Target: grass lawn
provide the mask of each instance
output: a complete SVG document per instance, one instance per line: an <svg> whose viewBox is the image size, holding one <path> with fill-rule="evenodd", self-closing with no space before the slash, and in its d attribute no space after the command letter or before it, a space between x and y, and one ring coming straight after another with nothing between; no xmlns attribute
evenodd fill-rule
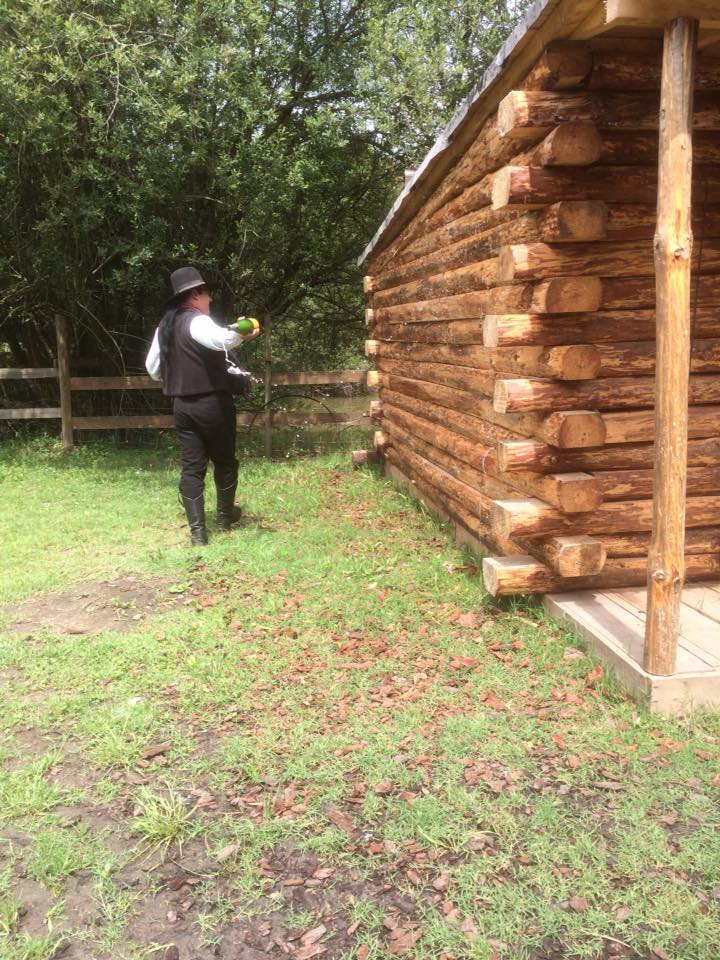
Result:
<svg viewBox="0 0 720 960"><path fill-rule="evenodd" d="M450 544L442 528L372 470L352 471L347 453L283 463L247 460L241 470L241 500L256 520L200 549L190 549L176 497L176 464L173 448L131 449L89 444L66 456L50 441L4 445L0 458L0 684L0 957L4 960L141 960L231 960L410 957L431 960L606 960L717 960L720 953L720 724L715 714L680 721L656 718L629 700L583 651L578 637L547 620L538 604L495 602L485 594L473 559Z"/></svg>

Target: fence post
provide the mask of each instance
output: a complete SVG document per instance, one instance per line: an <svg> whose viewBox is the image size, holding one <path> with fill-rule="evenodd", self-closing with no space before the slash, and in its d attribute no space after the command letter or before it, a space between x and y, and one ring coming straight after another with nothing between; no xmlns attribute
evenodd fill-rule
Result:
<svg viewBox="0 0 720 960"><path fill-rule="evenodd" d="M272 410L270 401L272 397L272 361L271 338L271 316L269 312L264 315L263 324L265 353L264 378L264 455L268 459L272 457Z"/></svg>
<svg viewBox="0 0 720 960"><path fill-rule="evenodd" d="M69 340L69 332L67 318L56 314L57 364L60 399L62 440L64 449L68 450L72 448L74 443L73 432L72 407L72 397L70 385Z"/></svg>

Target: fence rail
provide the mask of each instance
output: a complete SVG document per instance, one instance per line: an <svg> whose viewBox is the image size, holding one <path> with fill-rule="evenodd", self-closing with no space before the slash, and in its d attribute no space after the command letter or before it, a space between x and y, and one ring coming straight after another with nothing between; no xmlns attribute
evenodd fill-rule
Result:
<svg viewBox="0 0 720 960"><path fill-rule="evenodd" d="M73 447L74 431L120 429L173 428L175 419L170 415L157 414L124 416L74 416L72 410L72 393L83 391L161 390L161 383L146 375L137 375L110 377L71 377L69 373L69 340L67 322L62 318L56 318L57 344L57 361L55 366L46 368L0 368L0 380L56 379L59 385L60 407L0 409L0 420L11 421L42 419L57 419L61 421L64 448ZM273 426L349 425L364 422L364 415L337 415L329 411L298 413L273 411L266 400L265 410L257 413L243 412L237 414L237 424L244 426L265 426L266 436ZM267 364L264 379L266 398L272 386L365 384L367 370L272 372Z"/></svg>

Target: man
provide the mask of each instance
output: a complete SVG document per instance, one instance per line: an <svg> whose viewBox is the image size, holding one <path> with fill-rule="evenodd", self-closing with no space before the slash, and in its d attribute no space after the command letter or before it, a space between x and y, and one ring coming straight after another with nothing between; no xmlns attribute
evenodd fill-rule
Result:
<svg viewBox="0 0 720 960"><path fill-rule="evenodd" d="M170 277L172 296L156 331L146 359L146 369L152 378L163 381L163 393L173 398L173 411L181 452L181 474L179 488L190 530L192 545L207 544L204 502L204 482L209 459L213 462L217 501L217 528L224 531L231 529L238 472L238 461L235 456L236 416L233 399L228 386L228 350L257 337L259 330L243 336L233 329L220 326L211 319L209 312L212 298L207 285L196 267L186 266L174 271Z"/></svg>

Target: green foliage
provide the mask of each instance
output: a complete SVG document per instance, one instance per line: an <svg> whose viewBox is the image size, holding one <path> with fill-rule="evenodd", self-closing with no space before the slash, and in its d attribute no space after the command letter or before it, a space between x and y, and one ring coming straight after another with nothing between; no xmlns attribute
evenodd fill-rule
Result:
<svg viewBox="0 0 720 960"><path fill-rule="evenodd" d="M0 219L3 225L0 247L0 348L15 365L45 365L53 354L52 315L58 311L73 319L74 355L82 372L138 369L166 293L167 272L183 261L197 261L216 285L218 313L269 312L275 319L278 355L298 364L318 364L359 351L361 298L357 258L395 195L403 166L419 158L514 23L504 4L482 0L418 2L411 0L186 0L0 0Z"/></svg>

